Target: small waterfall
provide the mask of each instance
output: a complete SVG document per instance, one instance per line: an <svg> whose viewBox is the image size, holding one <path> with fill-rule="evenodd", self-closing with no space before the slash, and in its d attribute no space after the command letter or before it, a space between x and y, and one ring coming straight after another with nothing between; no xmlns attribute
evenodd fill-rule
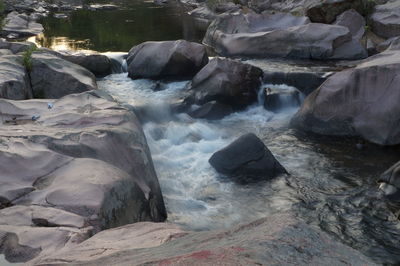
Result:
<svg viewBox="0 0 400 266"><path fill-rule="evenodd" d="M265 109L275 112L279 111L283 109L299 107L304 99L304 95L297 89L293 87L285 85L264 84L261 88L258 94L258 100L259 104L263 104Z"/></svg>
<svg viewBox="0 0 400 266"><path fill-rule="evenodd" d="M103 54L110 58L112 65L112 73L115 74L124 73L128 72L128 68L126 58L128 54L127 53L109 52Z"/></svg>

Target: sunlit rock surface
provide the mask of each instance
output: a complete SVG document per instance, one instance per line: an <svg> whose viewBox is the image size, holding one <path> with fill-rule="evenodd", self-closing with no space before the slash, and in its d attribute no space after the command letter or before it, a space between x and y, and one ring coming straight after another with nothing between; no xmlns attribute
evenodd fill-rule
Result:
<svg viewBox="0 0 400 266"><path fill-rule="evenodd" d="M3 236L0 244L5 255L15 261L23 262L39 255L48 254L72 241L76 243L86 239L91 233L104 229L141 221L153 221L158 222L166 220L166 210L145 137L140 124L133 112L119 105L104 93L92 91L80 94L73 94L57 100L38 100L20 101L0 100L1 119L0 156L0 208L0 230ZM20 252L15 252L17 247Z"/></svg>

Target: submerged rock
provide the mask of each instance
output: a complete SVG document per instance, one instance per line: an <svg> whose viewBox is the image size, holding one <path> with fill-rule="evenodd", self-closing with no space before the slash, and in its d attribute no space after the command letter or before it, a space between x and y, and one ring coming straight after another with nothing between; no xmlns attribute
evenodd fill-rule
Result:
<svg viewBox="0 0 400 266"><path fill-rule="evenodd" d="M146 42L133 47L130 51L127 59L129 76L133 79L143 78L154 79L175 79L190 78L194 76L201 68L207 64L208 58L206 50L203 45L182 40L176 41Z"/></svg>
<svg viewBox="0 0 400 266"><path fill-rule="evenodd" d="M256 179L260 180L271 178L281 174L287 174L287 172L264 144L256 135L250 133L242 136L221 150L213 154L209 161L210 164L220 173L239 178L239 181L246 179Z"/></svg>
<svg viewBox="0 0 400 266"><path fill-rule="evenodd" d="M22 64L22 58L18 56L10 55L4 55L0 57L0 98L3 98L17 100L21 100L28 99L32 98L32 90L31 88L28 74L25 68Z"/></svg>
<svg viewBox="0 0 400 266"><path fill-rule="evenodd" d="M30 75L33 93L34 98L46 98L50 99L59 98L69 94L78 93L96 89L97 87L95 76L88 70L80 66L48 53L40 52L33 52L31 59Z"/></svg>
<svg viewBox="0 0 400 266"><path fill-rule="evenodd" d="M398 118L400 114L400 91L398 87L400 80L400 51L395 50L385 52L372 57L353 68L334 74L315 91L306 98L300 110L293 118L291 124L299 129L325 135L354 136L360 136L371 142L382 145L395 145L400 143L400 126Z"/></svg>
<svg viewBox="0 0 400 266"><path fill-rule="evenodd" d="M400 35L400 1L389 1L388 3L381 5L375 6L375 10L371 17L372 27L373 31L378 35L387 38L395 37Z"/></svg>
<svg viewBox="0 0 400 266"><path fill-rule="evenodd" d="M269 13L258 14L252 13L245 14L241 13L227 14L218 18L210 25L204 38L203 43L212 47L219 55L230 56L277 57L290 58L313 59L359 59L365 57L365 51L360 44L355 44L348 28L343 26L312 23L305 17L299 17L288 14L277 13L273 14Z"/></svg>
<svg viewBox="0 0 400 266"><path fill-rule="evenodd" d="M257 101L257 92L261 84L261 79L263 74L262 70L256 67L233 60L218 58L213 58L193 79L189 91L190 95L186 98L186 102L202 105L212 101L215 101L221 104L231 106L233 110L241 109Z"/></svg>
<svg viewBox="0 0 400 266"><path fill-rule="evenodd" d="M36 265L62 265L66 264L81 265L201 265L263 265L267 263L271 265L347 265L362 266L375 264L359 252L333 239L316 227L309 225L287 213L273 215L245 224L240 225L224 230L180 233L170 225L136 224L105 231L71 249L65 249L58 253L49 256L38 261ZM146 247L153 237L161 238L160 245L150 248ZM165 236L169 236L170 241L164 243ZM143 240L143 243L138 243L135 239ZM155 229L158 234L154 234ZM129 241L126 240L130 236Z"/></svg>
<svg viewBox="0 0 400 266"><path fill-rule="evenodd" d="M96 91L70 95L57 100L43 100L15 101L0 99L1 118L0 157L0 208L6 208L0 211L0 231L14 239L4 242L0 236L0 249L15 261L24 262L38 256L49 255L72 241L76 244L89 237L90 232L97 232L104 229L141 221L151 221L160 222L166 219L166 212L163 199L146 140L139 122L133 112L113 101L109 95ZM12 253L17 246L21 253Z"/></svg>
<svg viewBox="0 0 400 266"><path fill-rule="evenodd" d="M5 36L9 34L15 35L15 37L20 38L31 36L34 36L43 32L43 27L41 24L37 23L33 20L26 14L21 14L15 11L8 14L4 21L4 25L2 28L2 34Z"/></svg>
<svg viewBox="0 0 400 266"><path fill-rule="evenodd" d="M398 162L391 167L381 175L378 181L380 183L381 183L379 188L380 188L389 199L397 201L400 201L400 162Z"/></svg>
<svg viewBox="0 0 400 266"><path fill-rule="evenodd" d="M233 112L233 108L231 106L220 103L216 101L211 101L194 110L189 112L189 115L194 118L203 118L207 119L216 120L221 119L227 115L231 114Z"/></svg>

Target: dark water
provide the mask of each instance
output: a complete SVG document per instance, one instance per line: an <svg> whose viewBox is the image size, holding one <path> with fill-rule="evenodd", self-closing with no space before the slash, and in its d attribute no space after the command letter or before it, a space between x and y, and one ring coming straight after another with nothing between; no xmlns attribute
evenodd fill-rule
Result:
<svg viewBox="0 0 400 266"><path fill-rule="evenodd" d="M85 9L64 13L68 18L57 18L52 14L40 21L43 25L45 29L44 34L37 37L35 42L42 46L58 50L93 50L101 52L112 51L126 52L134 45L150 40L155 41L183 39L194 41L200 41L203 36L203 31L197 29L194 21L188 16L186 12L173 1L169 4L165 5L156 5L152 1L128 0L123 0L114 3L120 7L116 10L101 10L93 11Z"/></svg>

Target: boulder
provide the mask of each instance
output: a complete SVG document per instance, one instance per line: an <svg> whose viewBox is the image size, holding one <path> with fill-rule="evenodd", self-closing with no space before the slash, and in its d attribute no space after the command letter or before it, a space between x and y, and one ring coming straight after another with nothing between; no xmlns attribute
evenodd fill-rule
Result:
<svg viewBox="0 0 400 266"><path fill-rule="evenodd" d="M376 265L359 252L333 239L318 228L308 224L288 213L279 213L245 224L241 224L225 230L178 233L173 229L169 229L169 225L157 225L160 229L156 231L161 238L165 235L171 234L172 240L160 245L150 248L146 247L149 240L157 235L151 232L154 227L147 223L143 229L135 230L135 226L142 226L141 224L123 227L103 232L96 236L71 249L66 249L42 259L35 265L64 265L68 264L77 265L167 265L263 265L267 263L271 265L352 265L356 266L367 265ZM137 244L136 237L147 241ZM129 241L125 239L130 236Z"/></svg>
<svg viewBox="0 0 400 266"><path fill-rule="evenodd" d="M0 231L15 235L14 239L2 244L0 235L0 245L12 250L15 245L22 248L29 247L26 256L12 255L15 261L24 262L38 256L53 253L72 239L75 234L78 239L74 243L87 239L92 234L101 230L141 221L151 221L160 222L166 220L166 212L163 199L146 140L139 121L131 110L116 103L107 94L95 91L78 94L72 94L57 100L41 100L15 101L0 99L1 119L2 125L0 131L0 210Z"/></svg>
<svg viewBox="0 0 400 266"><path fill-rule="evenodd" d="M82 53L72 54L66 53L62 53L61 56L64 59L68 61L81 66L85 68L91 72L97 77L103 77L112 74L112 62L108 56L97 53L86 54Z"/></svg>
<svg viewBox="0 0 400 266"><path fill-rule="evenodd" d="M261 84L262 70L256 67L233 60L218 58L213 58L192 80L189 91L190 95L186 98L186 102L202 105L212 101L216 101L222 104L230 106L235 110L241 109L257 101L257 92Z"/></svg>
<svg viewBox="0 0 400 266"><path fill-rule="evenodd" d="M354 39L360 41L363 36L365 32L366 21L365 21L364 17L359 14L356 10L352 9L351 9L344 12L336 18L336 19L333 24L336 25L347 27L349 30Z"/></svg>
<svg viewBox="0 0 400 266"><path fill-rule="evenodd" d="M354 9L360 11L364 9L363 0L327 0L325 1L319 1L315 2L307 8L306 14L312 22L330 24L335 20L337 16L345 11L350 9Z"/></svg>
<svg viewBox="0 0 400 266"><path fill-rule="evenodd" d="M36 98L46 98L50 99L59 98L69 94L77 93L97 89L96 79L94 75L86 69L80 66L50 54L41 52L34 52L31 57L31 62L30 73L33 95Z"/></svg>
<svg viewBox="0 0 400 266"><path fill-rule="evenodd" d="M272 178L281 174L287 174L287 172L264 144L256 135L250 133L242 136L224 148L213 154L209 160L209 163L220 173L226 175L240 178L241 180L246 179L255 179L260 180Z"/></svg>
<svg viewBox="0 0 400 266"><path fill-rule="evenodd" d="M133 79L143 78L154 79L175 79L190 78L194 76L201 68L207 64L208 58L205 47L199 44L181 40L176 41L146 42L133 47L130 51L127 59L129 76Z"/></svg>
<svg viewBox="0 0 400 266"><path fill-rule="evenodd" d="M371 17L372 29L377 35L387 38L395 37L400 35L400 1L391 1L385 4L375 6L375 10Z"/></svg>
<svg viewBox="0 0 400 266"><path fill-rule="evenodd" d="M294 16L289 14L275 13L269 13L255 14L251 12L247 14L240 13L230 14L225 14L216 19L209 27L203 40L203 43L213 48L218 54L226 56L275 57L328 60L329 59L359 59L365 57L365 49L352 43L353 39L351 34L348 28L343 26L312 23L305 17ZM363 53L356 49L362 49Z"/></svg>
<svg viewBox="0 0 400 266"><path fill-rule="evenodd" d="M22 64L22 60L19 56L9 55L0 56L0 98L3 98L17 100L29 99L32 98L32 90L31 88L28 74L25 68Z"/></svg>
<svg viewBox="0 0 400 266"><path fill-rule="evenodd" d="M325 135L354 136L360 136L371 142L382 145L395 145L400 143L400 126L398 118L400 114L400 91L397 86L400 81L400 52L396 50L386 52L376 55L361 63L354 68L348 69L337 73L328 78L320 87L306 98L300 110L292 119L292 126L303 130Z"/></svg>
<svg viewBox="0 0 400 266"><path fill-rule="evenodd" d="M377 46L377 50L378 52L382 52L386 50L390 47L393 49L394 48L399 46L400 42L400 38L398 35L397 37L393 37L386 40L387 41L382 42L378 45ZM393 47L392 45L393 43Z"/></svg>
<svg viewBox="0 0 400 266"><path fill-rule="evenodd" d="M28 15L14 11L14 12L9 13L6 17L4 21L4 25L2 28L2 35L6 36L12 33L15 37L20 38L31 36L34 36L43 32L43 26L31 19Z"/></svg>
<svg viewBox="0 0 400 266"><path fill-rule="evenodd" d="M10 42L3 39L0 39L0 49L6 49L11 50L12 53L15 54L36 48L36 46L34 43L28 42Z"/></svg>
<svg viewBox="0 0 400 266"><path fill-rule="evenodd" d="M203 118L212 120L216 120L221 119L226 116L232 113L233 112L233 108L231 106L220 103L216 101L212 101L206 103L198 108L197 108L193 110L188 113L191 117L196 118Z"/></svg>
<svg viewBox="0 0 400 266"><path fill-rule="evenodd" d="M383 191L383 192L389 199L397 201L400 201L400 162L398 162L391 167L381 175L378 181L380 184L379 188Z"/></svg>

